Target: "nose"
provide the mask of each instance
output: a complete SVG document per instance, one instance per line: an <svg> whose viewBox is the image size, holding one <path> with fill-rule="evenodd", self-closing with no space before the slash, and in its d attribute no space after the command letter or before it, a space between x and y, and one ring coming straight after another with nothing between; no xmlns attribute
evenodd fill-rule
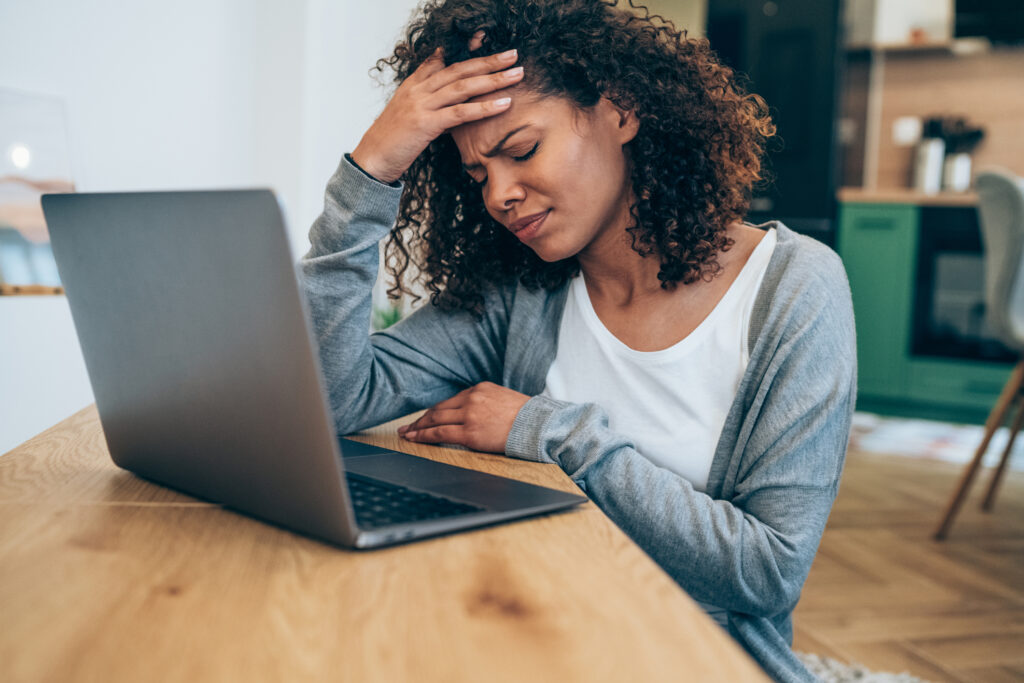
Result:
<svg viewBox="0 0 1024 683"><path fill-rule="evenodd" d="M525 188L515 173L508 170L491 169L488 175L488 181L486 187L485 202L490 209L495 212L506 212L513 208L517 202L524 201L526 192Z"/></svg>

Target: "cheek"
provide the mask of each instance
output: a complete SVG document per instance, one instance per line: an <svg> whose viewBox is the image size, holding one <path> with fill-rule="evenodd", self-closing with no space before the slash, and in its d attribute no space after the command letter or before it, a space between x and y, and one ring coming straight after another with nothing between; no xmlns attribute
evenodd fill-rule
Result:
<svg viewBox="0 0 1024 683"><path fill-rule="evenodd" d="M599 202L602 195L617 194L624 180L625 162L621 148L611 148L605 143L597 143L592 140L581 140L577 143L567 147L558 161L557 177L562 179L561 186L579 200L596 208L595 202Z"/></svg>
<svg viewBox="0 0 1024 683"><path fill-rule="evenodd" d="M574 140L572 144L566 146L559 158L560 173L566 178L577 182L589 173L593 162L592 151L583 140Z"/></svg>

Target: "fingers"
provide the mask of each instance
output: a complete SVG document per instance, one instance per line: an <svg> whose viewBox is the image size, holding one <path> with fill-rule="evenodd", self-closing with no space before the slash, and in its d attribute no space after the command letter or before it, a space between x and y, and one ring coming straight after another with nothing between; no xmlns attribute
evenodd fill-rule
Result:
<svg viewBox="0 0 1024 683"><path fill-rule="evenodd" d="M407 81L420 82L425 80L434 74L444 69L445 67L443 56L443 48L439 47L408 77Z"/></svg>
<svg viewBox="0 0 1024 683"><path fill-rule="evenodd" d="M462 424L464 419L464 411L458 408L440 409L435 408L430 410L418 419L412 423L399 429L399 434L418 431L425 428L448 424Z"/></svg>
<svg viewBox="0 0 1024 683"><path fill-rule="evenodd" d="M441 120L445 131L463 124L496 115L508 109L511 103L511 98L506 97L484 102L455 105L442 110L443 116Z"/></svg>
<svg viewBox="0 0 1024 683"><path fill-rule="evenodd" d="M417 70L409 80L415 79L413 90L407 91L407 97L417 100L431 112L434 126L440 126L440 130L447 130L465 123L493 116L506 110L512 102L509 98L499 98L485 102L467 103L469 99L512 86L521 81L524 75L522 67L511 67L519 55L515 49L504 53L471 59L443 67L443 51L439 48Z"/></svg>
<svg viewBox="0 0 1024 683"><path fill-rule="evenodd" d="M503 453L512 426L520 409L529 400L529 396L490 382L481 382L432 407L413 423L399 428L399 435L406 440L418 443L438 443L462 445L477 451L497 453Z"/></svg>
<svg viewBox="0 0 1024 683"><path fill-rule="evenodd" d="M464 428L460 425L443 425L413 432L406 433L405 438L422 443L444 443L466 445L463 443L464 437Z"/></svg>
<svg viewBox="0 0 1024 683"><path fill-rule="evenodd" d="M524 72L522 67L516 67L496 73L465 78L454 82L435 92L430 99L431 105L437 108L448 106L463 102L477 96L512 86L522 80Z"/></svg>
<svg viewBox="0 0 1024 683"><path fill-rule="evenodd" d="M513 49L502 53L471 59L453 64L429 76L423 83L431 89L436 91L454 82L468 77L491 73L508 68L514 64L518 56L517 50Z"/></svg>

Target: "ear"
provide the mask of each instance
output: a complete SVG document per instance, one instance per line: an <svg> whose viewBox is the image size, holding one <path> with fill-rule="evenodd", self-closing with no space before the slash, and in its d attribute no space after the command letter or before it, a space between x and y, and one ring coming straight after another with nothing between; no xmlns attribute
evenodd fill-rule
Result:
<svg viewBox="0 0 1024 683"><path fill-rule="evenodd" d="M618 143L623 145L634 139L638 132L640 123L635 111L620 107L602 95L600 103L602 108L606 123L614 133Z"/></svg>

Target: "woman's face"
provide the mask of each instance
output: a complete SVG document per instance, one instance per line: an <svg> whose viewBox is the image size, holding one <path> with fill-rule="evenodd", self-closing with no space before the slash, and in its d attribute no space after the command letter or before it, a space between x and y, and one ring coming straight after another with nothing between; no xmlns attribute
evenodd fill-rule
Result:
<svg viewBox="0 0 1024 683"><path fill-rule="evenodd" d="M623 145L635 136L638 125L634 115L620 110L605 98L590 110L581 113L566 98L539 96L519 87L494 92L473 100L512 96L512 106L500 115L466 124L451 130L467 173L479 184L486 207L492 217L511 231L545 261L552 262L571 257L602 244L612 244L625 238L624 228L628 225L631 196L628 164Z"/></svg>

